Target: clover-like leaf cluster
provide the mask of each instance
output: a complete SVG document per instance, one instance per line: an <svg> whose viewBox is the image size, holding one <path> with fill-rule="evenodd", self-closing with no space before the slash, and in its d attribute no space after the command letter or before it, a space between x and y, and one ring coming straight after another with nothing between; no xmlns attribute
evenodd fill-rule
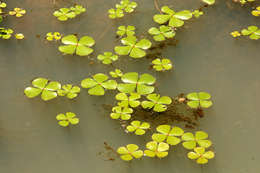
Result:
<svg viewBox="0 0 260 173"><path fill-rule="evenodd" d="M59 89L57 93L58 93L59 96L65 96L70 99L72 99L76 97L77 97L80 92L80 87L76 86L74 86L71 84L68 84L64 85L60 88L62 89Z"/></svg>
<svg viewBox="0 0 260 173"><path fill-rule="evenodd" d="M113 61L117 61L118 59L118 55L115 55L111 52L104 52L103 56L102 54L98 55L97 59L101 61L102 61L102 63L107 65L112 63Z"/></svg>
<svg viewBox="0 0 260 173"><path fill-rule="evenodd" d="M81 81L81 84L82 88L87 88L89 89L88 92L91 96L92 95L100 96L105 94L105 90L115 90L117 87L117 82L114 80L108 80L109 78L108 76L102 73L99 73L94 75L93 74L92 78L87 78Z"/></svg>
<svg viewBox="0 0 260 173"><path fill-rule="evenodd" d="M171 61L170 59L162 58L164 59L157 58L156 59L152 61L153 67L156 71L166 71L172 69L173 66Z"/></svg>
<svg viewBox="0 0 260 173"><path fill-rule="evenodd" d="M141 150L137 150L140 148L135 144L129 144L125 147L120 147L117 149L117 153L121 155L122 156L120 156L122 160L129 161L133 159L133 158L138 159L142 157L143 155L143 151Z"/></svg>
<svg viewBox="0 0 260 173"><path fill-rule="evenodd" d="M46 35L46 40L51 41L56 40L56 41L61 39L62 35L58 32L55 32L51 33L53 32L48 32Z"/></svg>
<svg viewBox="0 0 260 173"><path fill-rule="evenodd" d="M128 132L133 132L137 135L143 135L147 132L145 131L150 128L150 124L146 122L134 121L132 121L130 125L128 125L126 129L127 129Z"/></svg>
<svg viewBox="0 0 260 173"><path fill-rule="evenodd" d="M19 18L26 14L26 10L25 10L21 8L14 8L13 11L9 11L9 15L13 16L17 16L15 17Z"/></svg>
<svg viewBox="0 0 260 173"><path fill-rule="evenodd" d="M59 46L59 51L66 55L67 54L71 55L75 54L81 56L87 56L91 54L94 50L91 47L95 44L95 40L92 37L88 36L84 36L82 37L78 40L77 36L73 35L68 35L66 36L62 37L61 42L65 45Z"/></svg>
<svg viewBox="0 0 260 173"><path fill-rule="evenodd" d="M121 36L121 37L126 35L127 36L135 35L135 26L127 25L129 26L119 26L117 32L115 33L119 36Z"/></svg>
<svg viewBox="0 0 260 173"><path fill-rule="evenodd" d="M136 2L128 0L121 0L120 3L121 4L116 4L115 8L112 8L108 10L109 18L113 19L118 18L122 18L124 16L124 12L129 13L135 12L134 11L134 9L139 5Z"/></svg>
<svg viewBox="0 0 260 173"><path fill-rule="evenodd" d="M57 115L56 118L58 120L58 124L63 127L66 127L70 125L70 124L75 125L79 123L79 118L77 118L75 113L69 112L65 113L67 114L62 114L62 113Z"/></svg>
<svg viewBox="0 0 260 173"><path fill-rule="evenodd" d="M110 71L109 73L111 77L116 78L122 77L123 75L122 71L119 69L115 69L114 71Z"/></svg>
<svg viewBox="0 0 260 173"><path fill-rule="evenodd" d="M189 19L192 18L192 12L188 10L184 10L179 12L176 12L168 7L169 6L164 6L161 8L161 12L162 10L163 14L155 14L153 18L155 22L160 24L164 24L169 23L167 24L171 27L180 27L184 25L184 21Z"/></svg>
<svg viewBox="0 0 260 173"><path fill-rule="evenodd" d="M212 102L210 99L211 99L211 95L209 93L205 92L198 92L200 93L192 92L194 93L189 93L187 96L188 101L187 104L189 107L194 108L207 108L211 107L213 103Z"/></svg>
<svg viewBox="0 0 260 173"><path fill-rule="evenodd" d="M249 38L253 40L257 40L260 39L260 30L257 26L251 25L253 26L249 26L247 29L243 29L241 32L242 35L245 36L249 36Z"/></svg>
<svg viewBox="0 0 260 173"><path fill-rule="evenodd" d="M10 39L14 31L12 29L8 28L2 28L1 26L0 31L0 38L4 39L7 40L5 39Z"/></svg>
<svg viewBox="0 0 260 173"><path fill-rule="evenodd" d="M162 97L158 94L150 94L147 96L147 100L142 102L141 104L143 108L148 109L153 109L153 111L158 112L162 112L167 110L167 106L165 105L168 105L172 103L172 99L170 97L166 96L162 96Z"/></svg>
<svg viewBox="0 0 260 173"><path fill-rule="evenodd" d="M86 11L86 10L83 6L79 5L75 5L74 7L66 8L60 8L59 10L55 11L54 11L53 15L60 21L67 21L69 19L75 18L76 16L81 14L82 13Z"/></svg>
<svg viewBox="0 0 260 173"><path fill-rule="evenodd" d="M133 58L141 58L145 56L146 56L146 54L145 50L149 49L151 47L152 43L147 39L141 39L139 42L136 37L137 36L129 35L128 36L122 39L121 38L121 43L125 46L117 46L114 48L115 52L119 55L128 55Z"/></svg>
<svg viewBox="0 0 260 173"><path fill-rule="evenodd" d="M163 41L167 38L173 38L175 36L175 32L171 27L163 25L162 24L159 28L159 29L155 27L150 28L148 31L149 34L153 35L153 39L156 41Z"/></svg>

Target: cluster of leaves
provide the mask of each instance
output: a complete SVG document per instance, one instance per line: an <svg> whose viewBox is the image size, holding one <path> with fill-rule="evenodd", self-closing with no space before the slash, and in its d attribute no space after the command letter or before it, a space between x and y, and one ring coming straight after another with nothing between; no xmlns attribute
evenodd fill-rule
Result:
<svg viewBox="0 0 260 173"><path fill-rule="evenodd" d="M114 48L115 52L119 55L128 55L133 58L141 58L145 56L146 56L146 54L145 50L149 49L150 48L152 44L149 40L145 39L138 41L137 40L136 36L130 35L128 35L128 36L122 39L121 38L121 43L125 46L117 46Z"/></svg>
<svg viewBox="0 0 260 173"><path fill-rule="evenodd" d="M105 89L110 90L115 90L117 87L117 82L114 80L108 80L109 78L108 76L102 73L94 74L92 78L87 78L81 81L81 84L82 88L89 88L88 92L91 96L92 95L100 96L105 94Z"/></svg>
<svg viewBox="0 0 260 173"><path fill-rule="evenodd" d="M260 6L257 6L259 7L255 7L257 8L251 12L253 16L257 16L256 17L260 16Z"/></svg>
<svg viewBox="0 0 260 173"><path fill-rule="evenodd" d="M156 71L166 71L172 69L173 66L171 60L169 59L164 58L162 59L158 58L152 61L153 67Z"/></svg>
<svg viewBox="0 0 260 173"><path fill-rule="evenodd" d="M168 7L169 6L164 6L161 8L161 12L162 10L163 14L155 14L153 18L156 23L162 24L169 23L167 24L171 27L180 27L184 25L184 20L190 20L188 19L192 18L192 12L188 10L184 10L179 12L176 12Z"/></svg>
<svg viewBox="0 0 260 173"><path fill-rule="evenodd" d="M104 52L104 55L100 54L101 55L98 55L97 59L101 61L102 61L103 64L110 64L114 61L118 60L118 56L117 55L113 55L113 53L111 52Z"/></svg>
<svg viewBox="0 0 260 173"><path fill-rule="evenodd" d="M124 16L124 12L129 13L135 12L134 11L134 9L139 5L136 2L128 0L121 0L120 4L116 4L116 9L112 8L108 10L109 18L113 19L118 18L122 18Z"/></svg>
<svg viewBox="0 0 260 173"><path fill-rule="evenodd" d="M247 29L243 29L241 32L237 31L234 31L230 33L233 37L238 37L242 35L245 36L249 36L249 38L253 40L257 40L260 39L260 30L257 26L251 25L250 27L249 25Z"/></svg>
<svg viewBox="0 0 260 173"><path fill-rule="evenodd" d="M25 10L21 8L14 8L13 11L9 11L9 15L19 17L17 18L21 17L26 14L26 10Z"/></svg>
<svg viewBox="0 0 260 173"><path fill-rule="evenodd" d="M93 51L93 49L89 47L91 47L95 44L95 40L92 37L86 36L81 37L78 41L78 38L74 35L66 35L68 36L64 36L61 40L62 43L66 45L59 46L59 51L65 54L69 54L70 55L75 54L81 56L86 56L90 55Z"/></svg>
<svg viewBox="0 0 260 173"><path fill-rule="evenodd" d="M194 93L190 93L186 96L188 100L187 105L192 108L207 108L211 107L213 103L212 102L210 99L211 99L211 95L209 93L205 92L198 92L200 93L192 92Z"/></svg>
<svg viewBox="0 0 260 173"><path fill-rule="evenodd" d="M12 29L8 28L2 28L1 26L0 31L0 38L5 39L10 39L14 31Z"/></svg>
<svg viewBox="0 0 260 173"><path fill-rule="evenodd" d="M119 26L117 31L116 34L121 37L126 36L124 35L129 36L135 35L135 26L127 25L129 26Z"/></svg>
<svg viewBox="0 0 260 173"><path fill-rule="evenodd" d="M134 144L128 144L135 146L133 150L126 152L121 152L122 148L121 146L117 152L121 155L121 159L127 161L131 160L134 158L141 158L142 156L153 157L163 158L167 156L170 146L175 146L183 141L182 146L189 150L194 150L187 153L187 157L191 159L196 159L198 164L207 164L208 160L214 158L215 155L213 151L204 151L212 145L211 141L207 139L209 135L205 132L201 131L197 131L194 136L192 133L188 132L185 133L184 130L176 126L172 127L169 125L160 125L156 128L157 132L152 135L153 141L148 142L146 145L147 149L142 152L139 148L139 147ZM143 124L139 121L132 121L130 125L126 127L129 132L135 132L136 135L143 135L146 129L150 128L150 124L145 122ZM136 157L132 154L138 150L138 157Z"/></svg>
<svg viewBox="0 0 260 173"><path fill-rule="evenodd" d="M116 78L124 76L123 75L122 71L119 69L115 69L115 71L110 71L110 73L109 73L111 77Z"/></svg>
<svg viewBox="0 0 260 173"><path fill-rule="evenodd" d="M75 7L65 8L61 8L53 13L54 16L57 17L58 20L61 21L67 21L69 19L75 18L76 16L81 14L82 13L86 11L86 8L82 7L84 6L78 5L73 6Z"/></svg>
<svg viewBox="0 0 260 173"><path fill-rule="evenodd" d="M44 78L37 78L32 81L32 86L34 87L29 87L25 88L24 92L27 97L29 98L33 98L41 94L41 96L42 100L47 101L55 98L58 96L57 92L60 88L61 90L61 85L59 82L55 81L49 81L48 79Z"/></svg>
<svg viewBox="0 0 260 173"><path fill-rule="evenodd" d="M162 112L167 110L167 106L165 105L168 105L172 103L172 99L170 97L166 96L162 96L162 97L158 94L149 94L147 97L147 101L143 101L141 104L144 109L153 109L153 111L158 112Z"/></svg>
<svg viewBox="0 0 260 173"><path fill-rule="evenodd" d="M4 21L3 20L3 15L2 17L3 13L3 10L2 9L7 7L7 4L3 2L0 1L0 22Z"/></svg>
<svg viewBox="0 0 260 173"><path fill-rule="evenodd" d="M244 4L256 1L254 0L239 0L240 4L244 5Z"/></svg>
<svg viewBox="0 0 260 173"><path fill-rule="evenodd" d="M204 14L203 11L198 10L194 10L192 13L192 15L196 17L197 18L198 18L202 15Z"/></svg>
<svg viewBox="0 0 260 173"><path fill-rule="evenodd" d="M55 81L49 81L48 79L44 78L37 78L32 81L32 87L29 87L25 88L24 92L27 97L29 98L33 98L41 94L41 96L42 100L46 101L51 100L57 97L58 96L65 96L70 99L72 99L78 96L79 91L80 93L80 88L77 86L72 86L71 84L67 84L62 86L61 85L59 82Z"/></svg>
<svg viewBox="0 0 260 173"><path fill-rule="evenodd" d="M58 32L53 32L55 33L49 32L46 34L46 40L51 41L56 40L57 41L61 39L62 35Z"/></svg>
<svg viewBox="0 0 260 173"><path fill-rule="evenodd" d="M57 115L56 118L58 120L58 124L63 127L65 127L69 126L69 124L75 125L79 123L79 118L77 118L75 113L69 112L68 111L65 115L63 114L62 113Z"/></svg>
<svg viewBox="0 0 260 173"><path fill-rule="evenodd" d="M162 25L159 28L159 29L155 27L150 28L148 31L149 34L153 35L153 39L156 41L163 41L167 38L173 38L175 35L175 31L172 29L173 28L168 26Z"/></svg>

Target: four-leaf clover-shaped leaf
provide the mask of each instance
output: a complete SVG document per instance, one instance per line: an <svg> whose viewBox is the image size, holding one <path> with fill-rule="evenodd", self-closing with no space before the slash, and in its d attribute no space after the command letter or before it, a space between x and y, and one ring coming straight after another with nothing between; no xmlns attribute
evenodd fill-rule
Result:
<svg viewBox="0 0 260 173"><path fill-rule="evenodd" d="M69 54L71 55L75 53L80 56L86 56L92 53L93 51L93 49L89 47L91 47L95 44L95 40L92 37L86 36L81 37L79 41L75 35L68 35L62 38L62 43L66 45L60 46L59 47L59 51L65 54Z"/></svg>
<svg viewBox="0 0 260 173"><path fill-rule="evenodd" d="M164 71L172 69L172 63L170 59L163 58L163 59L158 58L152 61L153 67L156 71Z"/></svg>
<svg viewBox="0 0 260 173"><path fill-rule="evenodd" d="M115 71L110 71L110 73L108 73L112 76L110 77L116 78L124 76L123 75L122 71L119 69L115 69Z"/></svg>
<svg viewBox="0 0 260 173"><path fill-rule="evenodd" d="M165 24L163 23L169 22L169 24L168 25L172 27L179 27L183 26L184 22L183 20L187 20L191 18L192 18L192 14L189 10L185 10L178 12L176 12L171 9L167 6L163 6L161 9L161 11L165 14L157 14L153 16L154 21L160 24Z"/></svg>
<svg viewBox="0 0 260 173"><path fill-rule="evenodd" d="M134 158L136 158L137 159L142 157L143 155L143 151L141 150L137 150L140 148L137 145L133 144L129 144L125 147L120 147L117 149L117 153L121 155L120 157L122 160L129 161L133 159Z"/></svg>
<svg viewBox="0 0 260 173"><path fill-rule="evenodd" d="M62 36L61 35L59 32L53 32L55 33L50 32L46 34L46 39L49 41L53 41L53 39L58 40L60 40Z"/></svg>
<svg viewBox="0 0 260 173"><path fill-rule="evenodd" d="M93 80L92 78L87 78L81 81L81 86L84 88L91 88L88 91L89 94L92 95L98 95L96 96L104 95L105 93L105 89L112 90L116 89L117 85L117 82L114 80L108 80L109 77L106 75L102 73L98 73L93 76Z"/></svg>
<svg viewBox="0 0 260 173"><path fill-rule="evenodd" d="M126 12L128 13L132 13L137 6L137 3L133 1L125 0L121 0L120 4L116 4L116 8L122 9Z"/></svg>
<svg viewBox="0 0 260 173"><path fill-rule="evenodd" d="M14 31L12 29L0 28L0 38L5 39L10 39L12 35L12 34Z"/></svg>
<svg viewBox="0 0 260 173"><path fill-rule="evenodd" d="M145 39L143 39L137 42L137 38L134 36L131 35L126 37L122 39L121 38L121 43L126 46L116 46L114 50L119 55L128 55L133 58L141 58L145 56L146 54L145 50L150 48L152 44L149 40Z"/></svg>
<svg viewBox="0 0 260 173"><path fill-rule="evenodd" d="M212 144L213 143L209 140L207 140L208 136L209 135L205 132L201 131L197 131L195 134L195 137L192 133L188 132L183 134L182 136L182 140L186 142L184 142L182 143L184 147L184 148L188 149L192 149L196 147L197 143L201 147L207 148L211 146Z"/></svg>
<svg viewBox="0 0 260 173"><path fill-rule="evenodd" d="M128 107L126 107L116 106L112 108L113 113L110 114L110 117L113 119L118 119L120 118L122 120L129 120L131 117L131 113L133 113L133 109L132 109Z"/></svg>
<svg viewBox="0 0 260 173"><path fill-rule="evenodd" d="M124 14L123 10L118 8L116 9L111 8L111 9L108 10L109 18L113 19L117 18L121 18L125 15Z"/></svg>
<svg viewBox="0 0 260 173"><path fill-rule="evenodd" d="M48 79L42 78L37 78L32 81L32 83L33 87L29 87L25 88L24 92L27 97L29 98L33 98L41 94L41 98L45 101L47 101L53 99L57 97L57 92L55 92L61 88L61 84L59 82L53 81L49 82Z"/></svg>
<svg viewBox="0 0 260 173"><path fill-rule="evenodd" d="M69 124L75 125L79 123L79 118L76 118L76 117L75 113L69 112L68 111L65 115L63 114L58 114L56 117L56 118L58 121L59 125L65 127L69 126Z"/></svg>
<svg viewBox="0 0 260 173"><path fill-rule="evenodd" d="M146 145L147 150L144 151L145 156L152 157L158 156L156 157L161 158L168 156L166 155L168 155L169 145L167 143L161 142L151 141L152 142L148 142Z"/></svg>
<svg viewBox="0 0 260 173"><path fill-rule="evenodd" d="M167 108L166 104L167 105L168 105L172 103L172 99L170 97L166 96L162 96L161 98L159 94L149 94L147 97L147 99L150 101L143 101L141 105L142 105L143 108L147 109L147 108L149 109L154 108L152 109L156 112L162 112L166 110Z"/></svg>
<svg viewBox="0 0 260 173"><path fill-rule="evenodd" d="M130 125L127 126L127 131L131 132L135 132L136 135L141 135L145 134L146 131L144 131L150 128L150 124L146 122L142 122L142 123L139 121L132 121Z"/></svg>
<svg viewBox="0 0 260 173"><path fill-rule="evenodd" d="M249 38L253 40L258 40L260 37L260 29L256 26L249 26L248 29L244 29L241 31L242 35L247 36L249 35Z"/></svg>
<svg viewBox="0 0 260 173"><path fill-rule="evenodd" d="M70 99L72 99L78 96L78 93L80 93L80 88L78 86L74 86L70 84L65 84L67 85L63 85L61 90L60 88L58 91L58 95L61 96L65 96Z"/></svg>
<svg viewBox="0 0 260 173"><path fill-rule="evenodd" d="M210 151L205 152L205 148L201 147L196 147L195 149L194 147L194 152L190 152L187 154L188 158L193 160L196 159L198 160L196 162L199 164L204 164L208 163L208 159L211 159L215 157L215 156L214 152Z"/></svg>
<svg viewBox="0 0 260 173"><path fill-rule="evenodd" d="M138 73L134 72L128 72L130 73L125 73L121 78L121 80L126 84L118 84L118 89L120 92L127 93L134 93L136 89L136 92L142 95L153 93L152 92L154 91L154 87L148 85L152 85L154 84L156 80L152 75L148 74L143 74L139 77Z"/></svg>
<svg viewBox="0 0 260 173"><path fill-rule="evenodd" d="M159 29L155 27L150 28L148 31L149 34L153 35L154 40L157 41L164 41L166 37L167 38L173 38L175 36L175 32L174 31L171 27L163 25L162 24L159 28Z"/></svg>
<svg viewBox="0 0 260 173"><path fill-rule="evenodd" d="M211 97L212 96L208 93L204 92L200 92L198 93L195 92L188 94L187 97L189 101L187 103L188 106L192 108L198 108L200 107L205 108L209 108L213 104L211 100L209 100Z"/></svg>
<svg viewBox="0 0 260 173"><path fill-rule="evenodd" d="M136 93L130 93L129 97L126 93L118 93L116 96L116 100L122 101L121 102L117 104L123 107L127 107L130 106L134 108L135 107L139 106L140 105L140 101L137 100L141 98L140 94Z"/></svg>
<svg viewBox="0 0 260 173"><path fill-rule="evenodd" d="M118 27L118 31L116 32L117 34L118 35L122 37L122 36L127 35L128 36L136 34L135 33L135 26L129 26L131 25L127 26L120 26Z"/></svg>
<svg viewBox="0 0 260 173"><path fill-rule="evenodd" d="M176 126L172 127L169 125L161 125L156 128L156 130L161 133L154 133L152 136L153 141L162 142L166 140L167 143L171 145L176 145L180 143L181 141L180 137L179 139L178 137L182 136L184 132L182 129Z"/></svg>
<svg viewBox="0 0 260 173"><path fill-rule="evenodd" d="M118 56L117 55L113 55L113 53L111 52L104 52L104 55L100 54L101 55L98 55L97 59L101 61L102 61L103 64L110 64L114 61L118 60Z"/></svg>
<svg viewBox="0 0 260 173"><path fill-rule="evenodd" d="M86 8L82 7L84 6L79 5L75 5L75 7L71 7L70 10L74 12L75 12L76 15L80 15L82 13L86 11Z"/></svg>
<svg viewBox="0 0 260 173"><path fill-rule="evenodd" d="M26 10L19 8L14 8L14 10L13 11L9 11L9 15L14 16L15 15L17 17L22 17L25 13L26 15Z"/></svg>
<svg viewBox="0 0 260 173"><path fill-rule="evenodd" d="M69 19L74 18L76 17L76 13L73 11L72 11L68 8L62 8L58 10L53 13L54 16L57 17L58 20L63 21L67 21Z"/></svg>

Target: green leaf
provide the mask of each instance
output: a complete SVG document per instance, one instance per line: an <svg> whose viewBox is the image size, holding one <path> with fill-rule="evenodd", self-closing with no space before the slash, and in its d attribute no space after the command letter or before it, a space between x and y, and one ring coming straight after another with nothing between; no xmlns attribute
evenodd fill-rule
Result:
<svg viewBox="0 0 260 173"><path fill-rule="evenodd" d="M98 83L94 80L90 78L87 78L81 81L81 86L84 88L91 88L97 85Z"/></svg>
<svg viewBox="0 0 260 173"><path fill-rule="evenodd" d="M158 15L154 15L153 19L156 23L163 24L167 22L168 20L169 22L170 16L171 15L156 14Z"/></svg>
<svg viewBox="0 0 260 173"><path fill-rule="evenodd" d="M86 56L91 54L94 50L91 48L85 46L79 45L78 45L76 49L76 55L82 56Z"/></svg>
<svg viewBox="0 0 260 173"><path fill-rule="evenodd" d="M138 80L138 73L134 72L128 72L130 73L125 73L121 78L122 81L126 83L136 83Z"/></svg>
<svg viewBox="0 0 260 173"><path fill-rule="evenodd" d="M32 83L32 84L34 87L42 89L45 88L46 84L47 86L48 80L44 78L37 78L33 80Z"/></svg>
<svg viewBox="0 0 260 173"><path fill-rule="evenodd" d="M152 44L149 40L145 39L143 39L139 41L136 45L136 47L144 49L149 49L150 48Z"/></svg>
<svg viewBox="0 0 260 173"><path fill-rule="evenodd" d="M121 92L126 93L130 93L134 92L136 88L136 84L118 84L117 89Z"/></svg>
<svg viewBox="0 0 260 173"><path fill-rule="evenodd" d="M66 35L68 36L64 36L61 41L62 41L63 44L70 45L77 45L78 41L77 37L74 35Z"/></svg>
<svg viewBox="0 0 260 173"><path fill-rule="evenodd" d="M182 143L184 148L189 149L190 150L195 148L196 146L196 141L186 141L188 142L184 142Z"/></svg>
<svg viewBox="0 0 260 173"><path fill-rule="evenodd" d="M198 140L207 139L208 138L208 134L206 132L202 131L197 131L195 134L195 138Z"/></svg>
<svg viewBox="0 0 260 173"><path fill-rule="evenodd" d="M71 55L74 54L77 47L76 45L66 45L64 46L59 46L59 48L58 48L61 53L62 51L62 53Z"/></svg>
<svg viewBox="0 0 260 173"><path fill-rule="evenodd" d="M67 127L69 124L69 122L67 121L59 121L58 124L63 127Z"/></svg>
<svg viewBox="0 0 260 173"><path fill-rule="evenodd" d="M109 80L107 81L103 83L102 82L102 86L106 89L113 90L117 88L117 82L114 80Z"/></svg>
<svg viewBox="0 0 260 173"><path fill-rule="evenodd" d="M55 81L50 81L52 82L49 82L45 88L46 89L52 91L56 91L60 89L61 89L61 84L60 83Z"/></svg>
<svg viewBox="0 0 260 173"><path fill-rule="evenodd" d="M195 159L199 158L199 154L198 154L194 152L189 152L187 155L189 159Z"/></svg>
<svg viewBox="0 0 260 173"><path fill-rule="evenodd" d="M213 5L215 2L215 0L202 0L203 2L209 5Z"/></svg>
<svg viewBox="0 0 260 173"><path fill-rule="evenodd" d="M187 20L191 18L192 18L192 13L188 10L184 10L179 12L178 12L174 14L174 18L175 17L182 20Z"/></svg>
<svg viewBox="0 0 260 173"><path fill-rule="evenodd" d="M27 88L26 87L24 91L25 95L29 98L33 98L39 95L42 91L42 90L38 88L28 87Z"/></svg>
<svg viewBox="0 0 260 173"><path fill-rule="evenodd" d="M57 97L57 93L53 91L45 90L44 89L41 95L41 98L45 101L47 101L53 99Z"/></svg>
<svg viewBox="0 0 260 173"><path fill-rule="evenodd" d="M89 89L88 92L91 96L92 95L100 96L105 94L105 91L102 86L98 85L97 85L94 87Z"/></svg>
<svg viewBox="0 0 260 173"><path fill-rule="evenodd" d="M91 37L87 36L82 36L84 37L80 37L82 38L80 39L78 44L81 45L82 45L86 46L91 47L95 44L95 40Z"/></svg>
<svg viewBox="0 0 260 173"><path fill-rule="evenodd" d="M131 50L131 46L116 46L114 49L117 54L120 55L128 55L129 54Z"/></svg>
<svg viewBox="0 0 260 173"><path fill-rule="evenodd" d="M200 102L200 106L203 108L208 108L212 106L213 105L212 101L202 100Z"/></svg>
<svg viewBox="0 0 260 173"><path fill-rule="evenodd" d="M73 125L75 125L79 123L79 118L71 118L73 119L69 119L69 122Z"/></svg>
<svg viewBox="0 0 260 173"><path fill-rule="evenodd" d="M57 120L67 120L67 117L63 114L58 114L56 117Z"/></svg>

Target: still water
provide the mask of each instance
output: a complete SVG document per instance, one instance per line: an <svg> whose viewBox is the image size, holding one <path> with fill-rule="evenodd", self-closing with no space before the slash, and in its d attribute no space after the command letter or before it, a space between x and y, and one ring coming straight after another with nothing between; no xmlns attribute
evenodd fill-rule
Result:
<svg viewBox="0 0 260 173"><path fill-rule="evenodd" d="M0 171L4 173L69 173L73 172L78 173L138 173L142 172L157 173L252 173L260 172L260 140L259 136L260 128L258 124L260 113L259 105L260 91L260 61L259 50L260 42L247 39L233 39L229 34L232 30L245 28L249 25L258 24L260 19L250 15L250 7L243 7L228 0L218 0L215 5L204 10L205 15L200 18L186 22L185 27L179 30L176 37L179 41L177 45L165 48L162 55L173 60L175 68L172 72L157 73L149 69L150 61L146 59L135 60L128 57L123 57L112 66L105 66L96 60L97 54L113 50L114 46L119 45L115 37L116 28L120 25L134 25L137 29L137 35L141 35L152 26L158 26L152 21L152 16L158 13L152 0L137 0L139 5L135 13L126 16L120 20L110 20L107 16L107 10L115 5L119 0L80 0L76 1L62 0L7 0L8 8L21 7L27 9L27 14L23 18L8 17L3 25L12 28L16 31L24 33L26 39L21 41L13 40L0 40L0 76L1 80L0 119ZM108 160L113 153L104 147L104 141L114 148L131 143L135 143L143 147L150 137L140 137L124 133L118 122L110 119L108 110L104 109L103 104L114 104L114 98L115 92L109 92L103 97L89 96L84 88L78 98L72 101L61 97L48 102L44 102L38 98L32 99L26 98L23 93L24 88L30 85L30 81L37 77L44 77L64 83L79 84L81 80L98 72L107 73L115 68L119 68L126 72L136 71L140 73L147 72L156 76L158 89L161 95L168 95L173 97L181 93L186 93L196 91L205 91L212 94L214 106L205 111L206 116L201 120L198 128L208 132L213 143L216 157L204 166L197 165L185 156L187 152L181 146L171 149L168 157L162 160L145 158L128 163L121 161L117 156L113 162ZM95 51L90 57L64 56L57 50L58 44L53 42L47 43L44 39L45 33L58 31L66 35L76 33L81 36L86 35L92 36L96 40ZM52 16L53 11L59 8L72 6L75 2L87 7L87 12L74 19L62 23ZM80 123L77 127L67 128L59 127L55 118L58 113L64 113L69 111L75 112L80 117ZM197 9L201 4L199 0L158 0L159 6L168 5L177 10L192 9Z"/></svg>

